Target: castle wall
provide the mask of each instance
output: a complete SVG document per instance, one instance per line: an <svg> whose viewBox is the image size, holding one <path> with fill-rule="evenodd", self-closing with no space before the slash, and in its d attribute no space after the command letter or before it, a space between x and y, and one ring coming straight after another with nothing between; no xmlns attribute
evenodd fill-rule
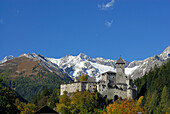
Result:
<svg viewBox="0 0 170 114"><path fill-rule="evenodd" d="M115 95L117 95L117 96L122 98L122 99L127 97L127 92L125 91L120 90L116 89L108 89L107 96L107 98L115 100L114 99Z"/></svg>
<svg viewBox="0 0 170 114"><path fill-rule="evenodd" d="M60 95L63 95L63 92L66 91L69 93L72 93L78 91L76 90L80 91L84 91L95 92L96 89L97 91L97 83L96 82L92 83L84 82L75 82L77 83L73 83L61 84L60 87Z"/></svg>
<svg viewBox="0 0 170 114"><path fill-rule="evenodd" d="M80 91L84 90L83 89L82 83L80 81L79 83L75 83L61 84L60 87L60 95L63 95L63 92L66 91L69 93L72 93L78 91L76 90Z"/></svg>
<svg viewBox="0 0 170 114"><path fill-rule="evenodd" d="M102 81L103 82L99 82L97 85L97 91L101 94L103 95L103 92L107 91L108 87L108 84L106 82Z"/></svg>

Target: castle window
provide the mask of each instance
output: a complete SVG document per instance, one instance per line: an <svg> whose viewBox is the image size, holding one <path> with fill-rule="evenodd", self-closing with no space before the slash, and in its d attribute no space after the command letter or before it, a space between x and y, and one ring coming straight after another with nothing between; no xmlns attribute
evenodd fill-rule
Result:
<svg viewBox="0 0 170 114"><path fill-rule="evenodd" d="M102 85L103 88L107 87L105 86L107 85Z"/></svg>

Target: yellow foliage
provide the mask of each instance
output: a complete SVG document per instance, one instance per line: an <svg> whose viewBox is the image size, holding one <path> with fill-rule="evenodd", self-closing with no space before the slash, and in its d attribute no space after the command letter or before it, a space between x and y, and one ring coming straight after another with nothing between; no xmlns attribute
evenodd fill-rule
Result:
<svg viewBox="0 0 170 114"><path fill-rule="evenodd" d="M142 98L141 98L139 103L137 105L137 101L124 99L119 101L116 101L112 104L108 104L110 105L106 107L107 111L106 113L109 114L137 114L135 113L140 112L144 113L144 109L140 107L140 104L142 100Z"/></svg>
<svg viewBox="0 0 170 114"><path fill-rule="evenodd" d="M142 96L138 99L137 104L137 106L140 106L142 102L143 98L143 96Z"/></svg>
<svg viewBox="0 0 170 114"><path fill-rule="evenodd" d="M80 78L80 81L87 81L88 77L88 75L86 74L82 74Z"/></svg>

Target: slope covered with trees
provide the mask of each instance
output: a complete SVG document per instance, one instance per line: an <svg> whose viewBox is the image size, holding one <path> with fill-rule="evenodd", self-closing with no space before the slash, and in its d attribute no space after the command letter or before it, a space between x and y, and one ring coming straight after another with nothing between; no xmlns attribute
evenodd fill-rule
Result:
<svg viewBox="0 0 170 114"><path fill-rule="evenodd" d="M53 89L55 88L59 88L60 84L64 82L65 81L72 81L68 78L62 78L56 74L48 71L44 68L42 68L37 74L33 75L34 74L28 75L20 74L20 76L16 76L14 79L13 76L11 76L15 73L11 70L0 70L0 77L3 78L3 83L9 87L13 89L18 93L24 98L29 101L33 96L41 93L45 87L46 86Z"/></svg>
<svg viewBox="0 0 170 114"><path fill-rule="evenodd" d="M162 114L168 112L170 113L170 109L169 111L170 105L170 61L169 61L166 63L161 65L159 68L156 66L142 77L143 78L136 79L134 82L135 84L138 88L138 96L144 96L144 98L142 104L146 110L150 113L158 113Z"/></svg>

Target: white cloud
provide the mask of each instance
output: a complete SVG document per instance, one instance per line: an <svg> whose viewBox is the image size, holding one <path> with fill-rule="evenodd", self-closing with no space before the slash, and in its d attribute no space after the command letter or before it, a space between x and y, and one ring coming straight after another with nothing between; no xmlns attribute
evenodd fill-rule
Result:
<svg viewBox="0 0 170 114"><path fill-rule="evenodd" d="M116 0L112 0L106 4L101 4L103 5L98 4L98 8L102 10L106 10L112 7L115 1Z"/></svg>
<svg viewBox="0 0 170 114"><path fill-rule="evenodd" d="M106 21L105 24L107 27L111 27L111 26L113 22L113 20L109 21Z"/></svg>

